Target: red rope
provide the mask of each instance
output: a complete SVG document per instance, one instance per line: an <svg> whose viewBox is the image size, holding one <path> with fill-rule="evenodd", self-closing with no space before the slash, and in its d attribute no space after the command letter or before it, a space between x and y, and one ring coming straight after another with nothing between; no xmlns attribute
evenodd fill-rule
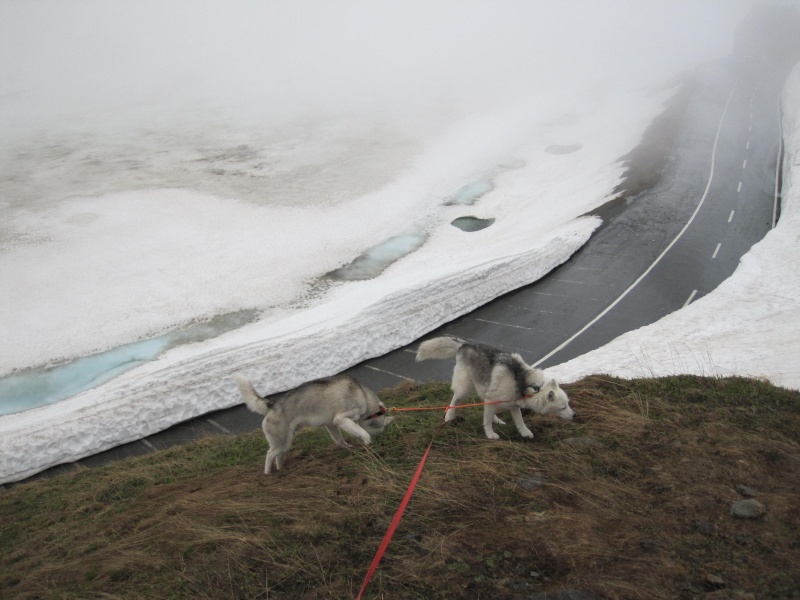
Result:
<svg viewBox="0 0 800 600"><path fill-rule="evenodd" d="M414 475L383 539L376 553L368 570L356 600L360 600L375 572L379 563L383 556L398 526L418 482L435 438L436 434L444 422L442 419L437 426L428 447L423 455Z"/></svg>
<svg viewBox="0 0 800 600"><path fill-rule="evenodd" d="M430 443L422 457L414 475L379 547L366 574L356 600L360 600L372 578L399 524L419 480L437 433L444 423L443 417L436 427ZM421 407L389 408L388 411L417 411L450 409L450 405L437 407ZM480 403L457 405L451 408L458 408L479 406L508 403L510 401L488 401Z"/></svg>

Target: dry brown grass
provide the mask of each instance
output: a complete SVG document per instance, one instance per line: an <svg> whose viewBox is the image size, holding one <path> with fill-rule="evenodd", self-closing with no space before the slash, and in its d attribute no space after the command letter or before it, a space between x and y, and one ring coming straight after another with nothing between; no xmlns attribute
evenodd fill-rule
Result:
<svg viewBox="0 0 800 600"><path fill-rule="evenodd" d="M370 598L535 598L538 593L581 589L596 598L719 598L751 593L756 598L793 598L800 579L800 395L753 380L684 377L634 382L593 377L566 388L583 421L577 423L527 416L536 438L522 441L511 425L498 428L504 439L494 443L483 438L480 409L465 409L463 419L440 430L415 495L366 595ZM13 487L0 497L0 598L353 598L440 417L438 413L404 413L371 447L333 448L324 432L301 434L282 472L266 478L261 472L265 447L260 432L233 438L216 438L103 468ZM447 384L387 389L381 394L389 406L438 405L450 398ZM739 483L753 487L768 511L763 519L743 522L728 515ZM534 489L524 486L533 476L544 484Z"/></svg>

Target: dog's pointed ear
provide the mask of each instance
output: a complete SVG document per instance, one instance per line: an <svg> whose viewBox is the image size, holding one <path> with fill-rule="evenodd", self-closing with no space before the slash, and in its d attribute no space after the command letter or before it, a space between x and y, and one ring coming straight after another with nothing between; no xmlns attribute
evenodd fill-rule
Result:
<svg viewBox="0 0 800 600"><path fill-rule="evenodd" d="M547 394L547 400L550 401L554 401L555 399L555 391L553 390L549 390Z"/></svg>

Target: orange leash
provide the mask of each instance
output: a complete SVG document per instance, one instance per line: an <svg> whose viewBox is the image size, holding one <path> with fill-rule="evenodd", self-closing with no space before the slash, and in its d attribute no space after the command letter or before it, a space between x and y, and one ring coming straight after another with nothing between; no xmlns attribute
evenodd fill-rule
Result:
<svg viewBox="0 0 800 600"><path fill-rule="evenodd" d="M393 407L387 408L387 412L423 411L432 410L446 410L452 407L450 405L445 406L423 407ZM505 404L515 401L487 401L487 402L464 404L459 404L454 406L451 408L461 408L482 406L487 405Z"/></svg>

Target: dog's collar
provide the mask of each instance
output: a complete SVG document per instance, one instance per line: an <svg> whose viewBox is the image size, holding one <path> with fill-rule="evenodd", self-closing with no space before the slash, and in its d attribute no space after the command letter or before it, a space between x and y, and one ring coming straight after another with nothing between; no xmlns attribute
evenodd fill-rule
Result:
<svg viewBox="0 0 800 600"><path fill-rule="evenodd" d="M387 408L382 406L379 411L376 412L366 417L366 421L367 420L382 416L388 412Z"/></svg>
<svg viewBox="0 0 800 600"><path fill-rule="evenodd" d="M534 390L534 394L523 396L524 399L528 399L533 397L538 393L540 392L541 388L540 386L529 386Z"/></svg>

